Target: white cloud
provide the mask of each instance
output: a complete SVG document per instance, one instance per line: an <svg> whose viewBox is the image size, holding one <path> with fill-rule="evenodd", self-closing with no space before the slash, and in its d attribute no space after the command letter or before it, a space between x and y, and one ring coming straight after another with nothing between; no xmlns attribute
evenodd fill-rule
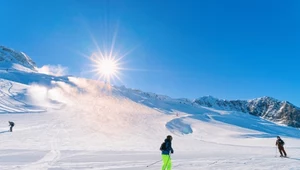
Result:
<svg viewBox="0 0 300 170"><path fill-rule="evenodd" d="M67 74L68 70L68 68L66 67L64 67L60 65L45 65L40 68L38 68L38 72L41 73L51 75L58 76L62 76Z"/></svg>

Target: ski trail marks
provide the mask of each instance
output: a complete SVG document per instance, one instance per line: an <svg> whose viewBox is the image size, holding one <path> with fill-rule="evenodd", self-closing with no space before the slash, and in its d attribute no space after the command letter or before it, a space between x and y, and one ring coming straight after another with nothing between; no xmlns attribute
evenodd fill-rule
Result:
<svg viewBox="0 0 300 170"><path fill-rule="evenodd" d="M47 170L53 166L54 166L56 162L60 159L61 155L61 153L59 149L59 137L60 129L57 129L57 133L54 135L53 136L51 142L51 149L44 157L37 161L23 167L20 168L23 170ZM54 128L58 125L55 124L51 127Z"/></svg>

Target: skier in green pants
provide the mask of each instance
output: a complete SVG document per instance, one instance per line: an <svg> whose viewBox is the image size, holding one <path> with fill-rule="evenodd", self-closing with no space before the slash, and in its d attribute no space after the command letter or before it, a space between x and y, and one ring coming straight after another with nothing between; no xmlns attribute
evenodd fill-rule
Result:
<svg viewBox="0 0 300 170"><path fill-rule="evenodd" d="M162 170L171 170L172 166L172 164L170 154L171 152L173 155L174 151L172 147L171 140L172 142L172 136L170 135L168 135L164 142L161 146L160 149L162 152L162 159L163 161Z"/></svg>

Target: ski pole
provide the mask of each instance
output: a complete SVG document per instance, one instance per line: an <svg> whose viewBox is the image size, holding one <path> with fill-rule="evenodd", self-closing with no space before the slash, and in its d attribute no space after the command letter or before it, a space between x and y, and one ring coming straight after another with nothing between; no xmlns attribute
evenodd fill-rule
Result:
<svg viewBox="0 0 300 170"><path fill-rule="evenodd" d="M163 161L162 160L158 160L160 161L157 161L151 164L147 165L147 167L149 167L158 163L159 162Z"/></svg>

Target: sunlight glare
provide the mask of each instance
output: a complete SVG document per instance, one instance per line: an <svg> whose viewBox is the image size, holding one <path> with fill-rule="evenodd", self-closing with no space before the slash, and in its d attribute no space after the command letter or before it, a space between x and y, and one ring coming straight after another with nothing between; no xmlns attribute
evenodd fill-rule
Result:
<svg viewBox="0 0 300 170"><path fill-rule="evenodd" d="M107 57L103 56L101 52L97 53L94 53L90 58L90 59L93 63L94 72L99 76L99 79L104 79L104 81L110 83L110 81L114 78L118 78L119 70L122 69L118 66L120 66L120 64L116 58L111 56Z"/></svg>
<svg viewBox="0 0 300 170"><path fill-rule="evenodd" d="M98 70L100 74L104 74L106 76L111 76L115 74L116 74L118 67L117 69L117 65L116 61L108 59L101 59L103 60L99 61L98 66Z"/></svg>

